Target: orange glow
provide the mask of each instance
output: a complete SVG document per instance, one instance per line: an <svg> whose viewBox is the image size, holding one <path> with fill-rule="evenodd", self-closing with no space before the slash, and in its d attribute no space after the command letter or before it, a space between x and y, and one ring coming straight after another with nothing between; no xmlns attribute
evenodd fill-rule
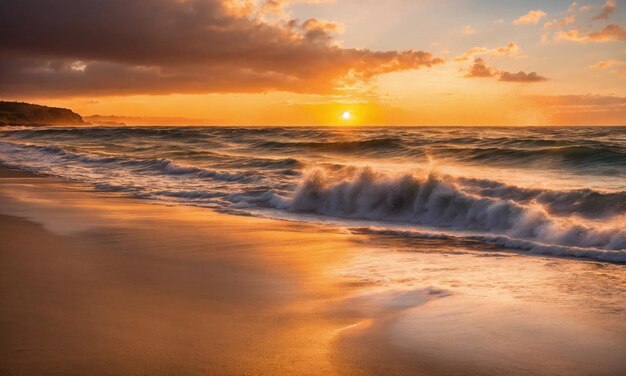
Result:
<svg viewBox="0 0 626 376"><path fill-rule="evenodd" d="M521 98L515 95L483 92L479 96L468 93L451 94L429 94L407 93L391 103L376 100L348 103L341 101L326 101L317 97L285 93L255 94L206 95L137 96L127 97L106 97L92 102L81 99L42 99L38 101L54 106L71 108L83 115L101 115L122 114L139 118L137 124L159 125L149 119L142 121L141 117L166 117L181 118L176 124L184 125L195 124L218 125L256 125L301 126L320 125L325 126L416 125L550 125L552 121L560 121L557 115L550 112L552 106L534 99ZM349 113L349 119L344 118L344 113Z"/></svg>

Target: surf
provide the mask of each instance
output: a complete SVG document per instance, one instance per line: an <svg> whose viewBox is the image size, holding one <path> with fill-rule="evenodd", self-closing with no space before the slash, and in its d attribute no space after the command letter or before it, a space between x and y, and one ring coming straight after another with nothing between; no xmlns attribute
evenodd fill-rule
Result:
<svg viewBox="0 0 626 376"><path fill-rule="evenodd" d="M509 128L378 128L346 129L329 128L143 127L21 127L0 129L0 164L90 184L99 190L125 193L133 197L173 203L202 206L235 214L258 215L304 221L332 222L347 228L367 227L379 232L394 231L395 236L412 236L437 233L529 252L582 257L625 263L626 236L623 224L626 220L626 128L559 128L531 129Z"/></svg>

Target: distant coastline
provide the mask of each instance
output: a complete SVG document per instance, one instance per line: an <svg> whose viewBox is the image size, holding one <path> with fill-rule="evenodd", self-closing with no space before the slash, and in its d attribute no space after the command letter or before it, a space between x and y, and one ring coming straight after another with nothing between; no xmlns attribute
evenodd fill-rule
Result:
<svg viewBox="0 0 626 376"><path fill-rule="evenodd" d="M180 117L154 116L134 116L112 115L95 115L84 116L84 119L88 122L94 125L100 125L121 126L125 125L134 126L156 125L169 126L182 125L197 126L213 124L217 122L207 119L188 118Z"/></svg>
<svg viewBox="0 0 626 376"><path fill-rule="evenodd" d="M57 125L80 126L126 126L161 125L165 126L176 125L186 125L195 126L211 124L216 122L207 119L187 118L182 117L136 116L104 115L92 115L82 116L70 109L15 101L0 101L0 126L53 126Z"/></svg>
<svg viewBox="0 0 626 376"><path fill-rule="evenodd" d="M81 116L69 109L64 108L52 107L21 102L0 101L0 125L9 126L38 125L90 125Z"/></svg>

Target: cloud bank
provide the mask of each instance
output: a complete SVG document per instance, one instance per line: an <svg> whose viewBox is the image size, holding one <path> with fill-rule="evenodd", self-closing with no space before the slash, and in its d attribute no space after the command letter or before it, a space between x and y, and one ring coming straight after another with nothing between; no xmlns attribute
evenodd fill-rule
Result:
<svg viewBox="0 0 626 376"><path fill-rule="evenodd" d="M228 0L2 0L0 4L0 57L0 95L114 95L189 93L262 92L277 90L321 94L335 92L337 88L357 82L365 82L380 74L432 66L444 62L427 52L414 50L398 51L376 51L341 47L336 40L336 33L341 32L341 25L314 18L302 21L293 19L267 19L270 12L284 14L284 4L294 1L265 1L259 7L248 1Z"/></svg>

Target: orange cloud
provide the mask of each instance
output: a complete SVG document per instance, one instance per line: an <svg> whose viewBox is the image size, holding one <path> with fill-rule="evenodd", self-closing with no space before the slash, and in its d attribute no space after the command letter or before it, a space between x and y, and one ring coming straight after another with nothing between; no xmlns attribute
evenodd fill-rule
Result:
<svg viewBox="0 0 626 376"><path fill-rule="evenodd" d="M520 50L519 46L514 42L510 42L508 45L491 49L484 47L475 47L468 50L462 55L455 58L454 61L466 61L478 55L499 56L517 56Z"/></svg>
<svg viewBox="0 0 626 376"><path fill-rule="evenodd" d="M301 27L304 31L305 38L314 41L318 40L331 41L334 37L335 34L343 32L344 28L343 24L341 24L321 19L309 18L301 24ZM293 23L293 19L291 22Z"/></svg>
<svg viewBox="0 0 626 376"><path fill-rule="evenodd" d="M536 24L544 17L547 15L543 10L538 9L536 10L532 10L530 11L526 14L513 21L513 24L517 25Z"/></svg>
<svg viewBox="0 0 626 376"><path fill-rule="evenodd" d="M108 95L287 91L303 93L333 93L348 83L365 82L377 75L441 64L443 60L423 51L379 51L340 47L333 35L341 30L340 24L313 18L302 22L268 22L255 11L256 3L245 0L123 0L93 1L71 0L58 1L38 0L0 2L0 23L3 29L0 39L0 95ZM72 22L58 22L59 18Z"/></svg>
<svg viewBox="0 0 626 376"><path fill-rule="evenodd" d="M273 14L281 16L287 16L285 9L289 4L296 3L302 3L317 4L333 2L336 0L266 0L261 3L260 8L260 12Z"/></svg>
<svg viewBox="0 0 626 376"><path fill-rule="evenodd" d="M482 58L476 58L465 76L467 78L474 78L497 77L499 81L508 82L529 83L545 81L548 79L539 75L535 72L528 73L521 71L515 73L503 71L499 71L493 67L487 66Z"/></svg>
<svg viewBox="0 0 626 376"><path fill-rule="evenodd" d="M614 73L621 77L626 78L626 61L623 61L611 59L609 60L600 61L597 63L589 66L589 68L598 70L616 68L613 72Z"/></svg>
<svg viewBox="0 0 626 376"><path fill-rule="evenodd" d="M482 58L476 58L473 63L470 67L465 77L470 78L477 78L492 77L496 75L498 71L491 67L487 66Z"/></svg>
<svg viewBox="0 0 626 376"><path fill-rule="evenodd" d="M590 68L595 69L602 69L609 68L613 66L625 65L626 61L621 61L610 59L611 60L600 61L597 63L590 66Z"/></svg>
<svg viewBox="0 0 626 376"><path fill-rule="evenodd" d="M559 19L555 19L551 21L545 22L544 27L545 29L562 28L566 26L575 22L576 20L576 16L572 14Z"/></svg>
<svg viewBox="0 0 626 376"><path fill-rule="evenodd" d="M626 29L617 24L610 24L601 30L596 32L592 32L588 34L584 34L578 29L573 29L567 32L561 31L555 35L555 39L558 40L572 41L582 43L593 42L626 41Z"/></svg>

